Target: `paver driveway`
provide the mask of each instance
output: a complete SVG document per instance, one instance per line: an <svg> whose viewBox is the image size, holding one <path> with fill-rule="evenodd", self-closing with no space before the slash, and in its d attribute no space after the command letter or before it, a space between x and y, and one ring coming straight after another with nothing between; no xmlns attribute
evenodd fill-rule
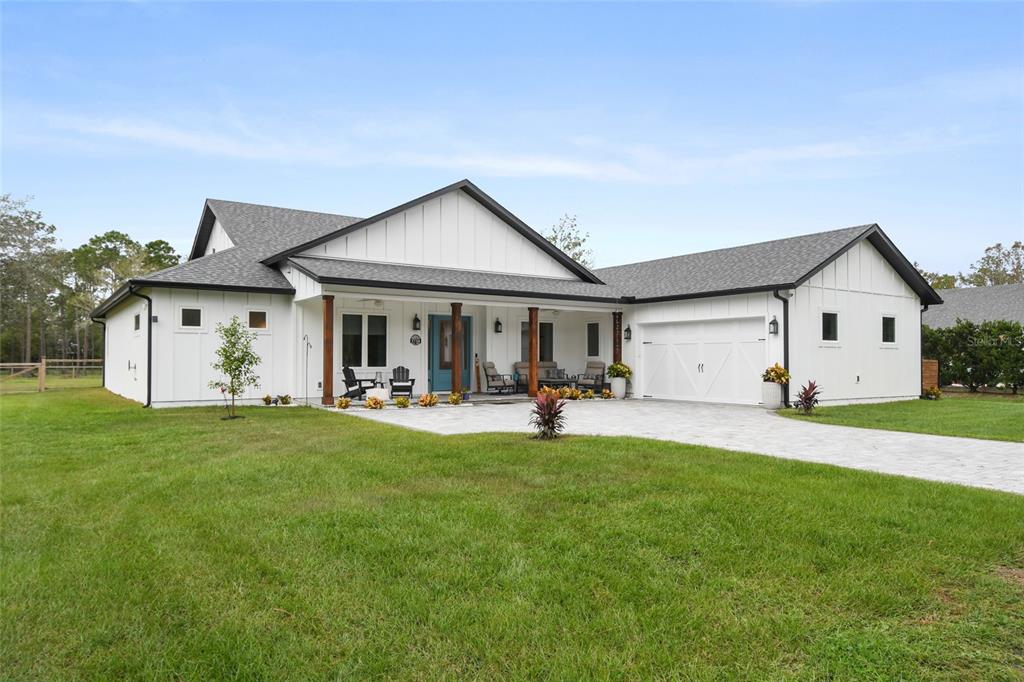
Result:
<svg viewBox="0 0 1024 682"><path fill-rule="evenodd" d="M701 445L988 488L1024 494L1024 444L816 424L784 418L758 407L660 401L594 401L567 402L567 434L628 435ZM364 410L355 408L347 413L386 423L443 434L504 431L529 432L529 402L497 405L481 404L457 408Z"/></svg>

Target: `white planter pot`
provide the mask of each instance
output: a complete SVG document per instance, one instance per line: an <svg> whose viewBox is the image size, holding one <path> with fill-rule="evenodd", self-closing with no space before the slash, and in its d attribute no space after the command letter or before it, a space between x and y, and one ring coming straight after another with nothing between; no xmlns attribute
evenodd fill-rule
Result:
<svg viewBox="0 0 1024 682"><path fill-rule="evenodd" d="M621 399L625 398L626 392L626 379L623 377L614 377L610 379L611 391L616 399Z"/></svg>
<svg viewBox="0 0 1024 682"><path fill-rule="evenodd" d="M782 407L783 391L783 385L772 382L762 382L762 407L774 410Z"/></svg>

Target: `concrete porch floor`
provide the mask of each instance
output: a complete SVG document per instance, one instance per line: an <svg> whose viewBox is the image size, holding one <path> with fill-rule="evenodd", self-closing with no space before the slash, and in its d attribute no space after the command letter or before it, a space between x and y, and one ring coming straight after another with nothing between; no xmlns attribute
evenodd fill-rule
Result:
<svg viewBox="0 0 1024 682"><path fill-rule="evenodd" d="M605 400L567 401L567 434L633 436L693 444L986 488L1024 494L1024 444L816 424L788 419L758 407L664 401ZM463 409L387 409L379 411L351 408L346 414L390 424L442 434L490 432L533 432L528 422L531 405L523 395L507 404L490 404L485 400Z"/></svg>

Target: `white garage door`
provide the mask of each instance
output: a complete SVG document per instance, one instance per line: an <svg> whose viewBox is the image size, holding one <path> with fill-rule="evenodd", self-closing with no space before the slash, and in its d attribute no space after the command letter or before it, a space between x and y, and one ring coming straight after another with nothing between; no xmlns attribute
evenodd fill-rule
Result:
<svg viewBox="0 0 1024 682"><path fill-rule="evenodd" d="M765 365L765 325L763 317L674 323L647 324L642 326L641 390L644 397L731 403L756 404L760 401L761 375Z"/></svg>

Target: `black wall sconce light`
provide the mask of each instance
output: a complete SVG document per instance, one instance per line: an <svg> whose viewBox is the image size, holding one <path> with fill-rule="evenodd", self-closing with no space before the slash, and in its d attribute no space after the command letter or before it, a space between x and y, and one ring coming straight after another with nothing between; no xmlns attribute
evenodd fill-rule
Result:
<svg viewBox="0 0 1024 682"><path fill-rule="evenodd" d="M494 324L494 331L497 335L498 334L502 333L502 327L503 329L502 323L500 320L500 318L496 318Z"/></svg>
<svg viewBox="0 0 1024 682"><path fill-rule="evenodd" d="M623 333L624 338L626 341L630 341L632 337L632 333L631 329L629 325L627 325Z"/></svg>
<svg viewBox="0 0 1024 682"><path fill-rule="evenodd" d="M421 328L421 321L417 314L415 314L412 323L412 329L415 331L419 331Z"/></svg>
<svg viewBox="0 0 1024 682"><path fill-rule="evenodd" d="M779 325L777 320L774 315L772 319L768 325L768 329L769 333L773 335L777 335L779 331Z"/></svg>

